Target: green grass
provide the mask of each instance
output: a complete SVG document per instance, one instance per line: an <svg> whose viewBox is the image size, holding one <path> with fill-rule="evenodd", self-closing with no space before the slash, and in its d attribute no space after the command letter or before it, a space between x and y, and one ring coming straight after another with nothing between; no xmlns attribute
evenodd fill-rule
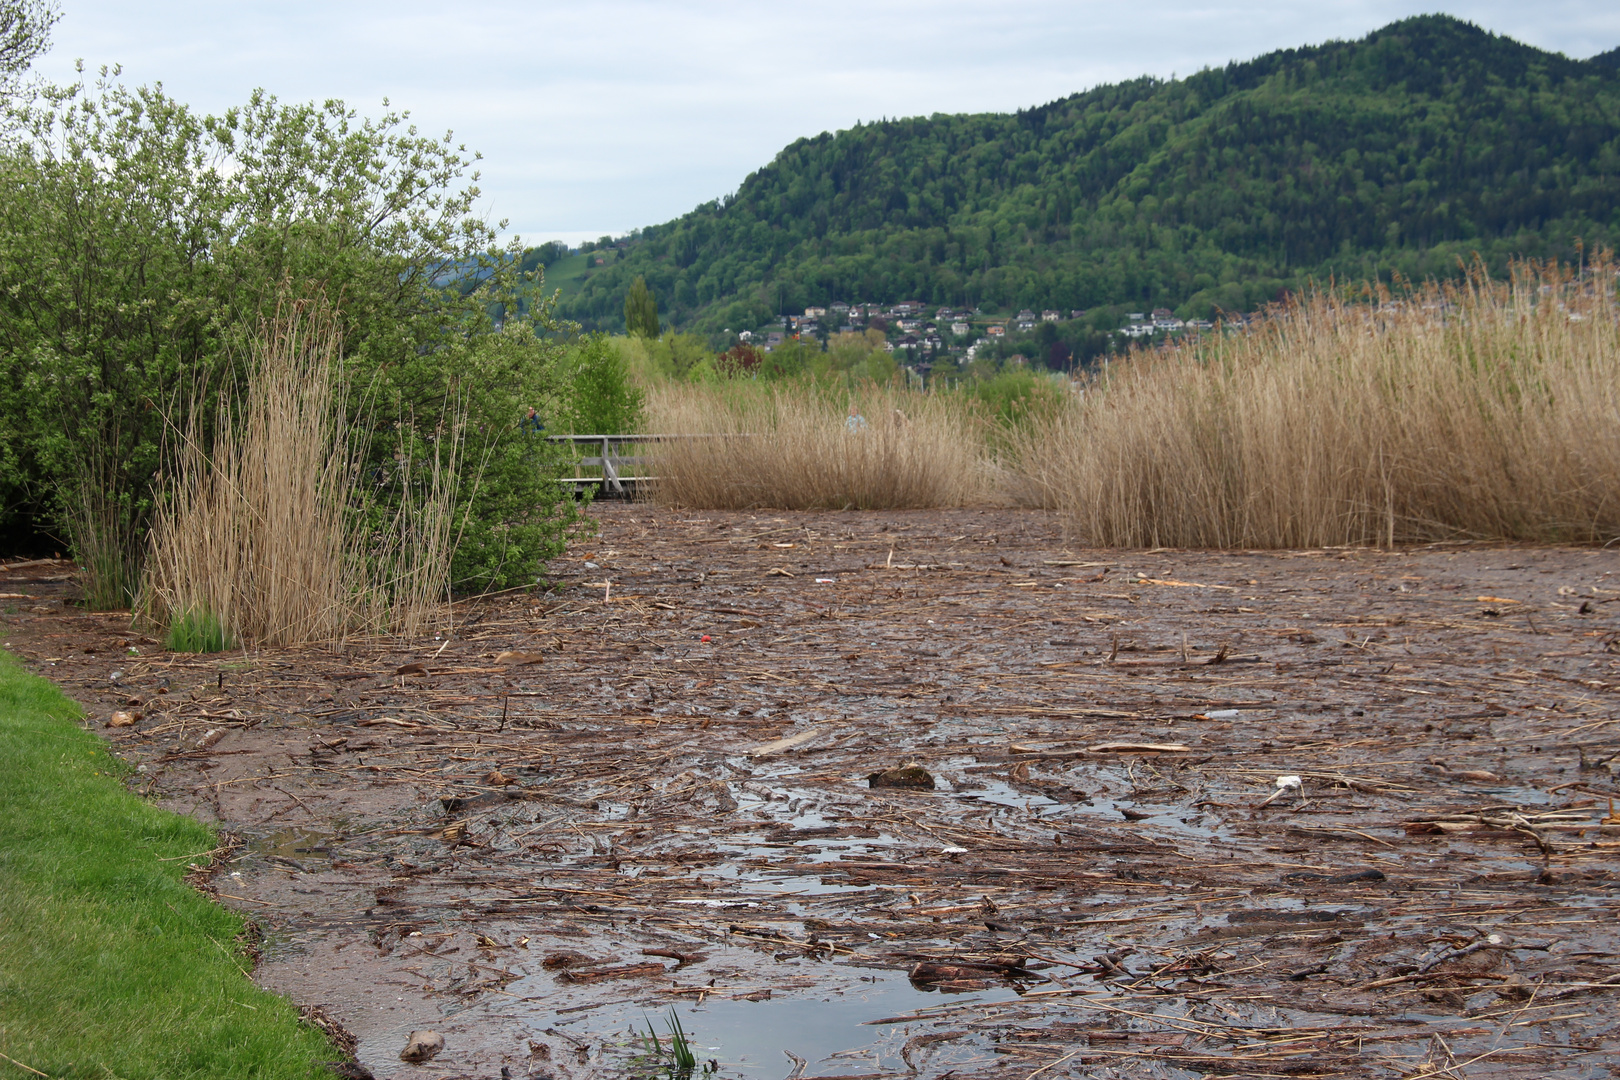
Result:
<svg viewBox="0 0 1620 1080"><path fill-rule="evenodd" d="M612 265L616 253L611 251L569 255L546 268L544 290L548 295L554 290L560 290L561 299L567 301L582 292L584 282L580 280L580 275L588 275ZM608 260L607 266L600 268L594 267L594 260L597 256Z"/></svg>
<svg viewBox="0 0 1620 1080"><path fill-rule="evenodd" d="M121 768L98 736L74 722L81 711L50 683L26 673L11 657L0 652L0 1055L0 1077L190 1080L307 1078L332 1075L318 1063L340 1057L322 1034L300 1022L292 1004L257 988L247 977L248 962L236 943L243 921L187 886L182 880L189 862L203 863L218 841L211 829L191 819L160 810L127 791L119 779Z"/></svg>
<svg viewBox="0 0 1620 1080"><path fill-rule="evenodd" d="M626 1063L630 1080L693 1080L693 1071L699 1065L689 1037L685 1031L675 1010L671 1008L667 1020L668 1029L667 1042L661 1040L649 1019L646 1037L639 1051L631 1054ZM713 1059L703 1064L701 1076L706 1077L718 1072L718 1065Z"/></svg>
<svg viewBox="0 0 1620 1080"><path fill-rule="evenodd" d="M179 616L169 627L166 644L169 651L182 652L207 653L224 651L235 646L228 631L213 612L205 610L190 610Z"/></svg>

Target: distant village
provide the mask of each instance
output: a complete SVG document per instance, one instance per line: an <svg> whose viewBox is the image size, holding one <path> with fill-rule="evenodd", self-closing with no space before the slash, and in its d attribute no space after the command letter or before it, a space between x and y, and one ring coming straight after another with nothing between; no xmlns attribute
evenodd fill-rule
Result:
<svg viewBox="0 0 1620 1080"><path fill-rule="evenodd" d="M1083 309L1034 311L1026 308L1009 317L945 306L932 308L920 302L908 301L890 305L836 302L824 307L808 306L801 315L784 315L770 328L757 331L743 330L738 337L769 352L792 338L825 340L835 334L877 329L885 334L883 349L904 354L908 362L955 356L971 362L986 346L1014 335L1030 335L1041 326L1085 318L1090 313ZM1215 325L1205 320L1183 321L1165 307L1145 313L1127 313L1124 324L1111 332L1129 340L1212 330ZM1014 355L1013 363L1024 359Z"/></svg>

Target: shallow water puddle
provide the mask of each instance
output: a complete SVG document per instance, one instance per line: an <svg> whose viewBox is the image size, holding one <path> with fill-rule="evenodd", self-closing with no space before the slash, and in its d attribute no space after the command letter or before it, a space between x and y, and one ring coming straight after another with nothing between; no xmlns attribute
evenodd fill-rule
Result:
<svg viewBox="0 0 1620 1080"><path fill-rule="evenodd" d="M289 827L268 834L246 844L249 857L273 861L288 860L303 864L329 860L336 833L301 827Z"/></svg>
<svg viewBox="0 0 1620 1080"><path fill-rule="evenodd" d="M538 1030L557 1029L581 1040L589 1039L609 1045L644 1041L649 1026L663 1039L675 1014L700 1062L718 1061L722 1077L780 1077L795 1068L794 1054L807 1062L803 1077L908 1070L901 1050L917 1036L957 1030L957 1021L984 1015L976 1006L991 1007L1020 998L1011 987L958 995L916 989L902 974L873 976L869 988L831 994L775 996L763 1001L709 1000L657 1007L627 1002L603 1006L586 1017L550 1015L530 1021ZM987 1056L983 1044L965 1033L963 1038L924 1041L932 1066ZM914 1061L922 1052L913 1042ZM874 1023L904 1018L901 1022Z"/></svg>

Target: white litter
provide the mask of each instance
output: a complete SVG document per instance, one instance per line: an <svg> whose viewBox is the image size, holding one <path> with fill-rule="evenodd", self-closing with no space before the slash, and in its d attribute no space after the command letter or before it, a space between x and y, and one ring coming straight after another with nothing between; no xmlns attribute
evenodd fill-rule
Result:
<svg viewBox="0 0 1620 1080"><path fill-rule="evenodd" d="M1291 795L1297 798L1303 799L1303 789L1302 778L1297 775L1284 775L1278 777L1275 782L1277 790L1259 805L1263 807L1268 805L1284 795Z"/></svg>

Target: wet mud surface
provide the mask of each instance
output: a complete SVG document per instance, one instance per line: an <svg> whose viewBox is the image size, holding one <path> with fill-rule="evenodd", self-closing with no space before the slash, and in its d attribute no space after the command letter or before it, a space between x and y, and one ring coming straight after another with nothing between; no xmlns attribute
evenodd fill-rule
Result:
<svg viewBox="0 0 1620 1080"><path fill-rule="evenodd" d="M156 800L221 825L238 843L201 882L260 928L258 979L352 1032L359 1061L380 1077L603 1077L653 1074L645 1034L678 1017L699 1058L729 1077L1609 1076L1620 1061L1620 823L1610 799L1620 791L1620 555L1597 550L1478 547L1257 553L1085 551L1066 540L1056 518L1017 511L749 514L599 505L602 531L555 565L559 590L467 601L445 641L192 657L166 653L121 617L78 613L59 563L0 573L3 640L84 704ZM410 1031L426 1027L444 1035L445 1051L422 1066L398 1060Z"/></svg>

